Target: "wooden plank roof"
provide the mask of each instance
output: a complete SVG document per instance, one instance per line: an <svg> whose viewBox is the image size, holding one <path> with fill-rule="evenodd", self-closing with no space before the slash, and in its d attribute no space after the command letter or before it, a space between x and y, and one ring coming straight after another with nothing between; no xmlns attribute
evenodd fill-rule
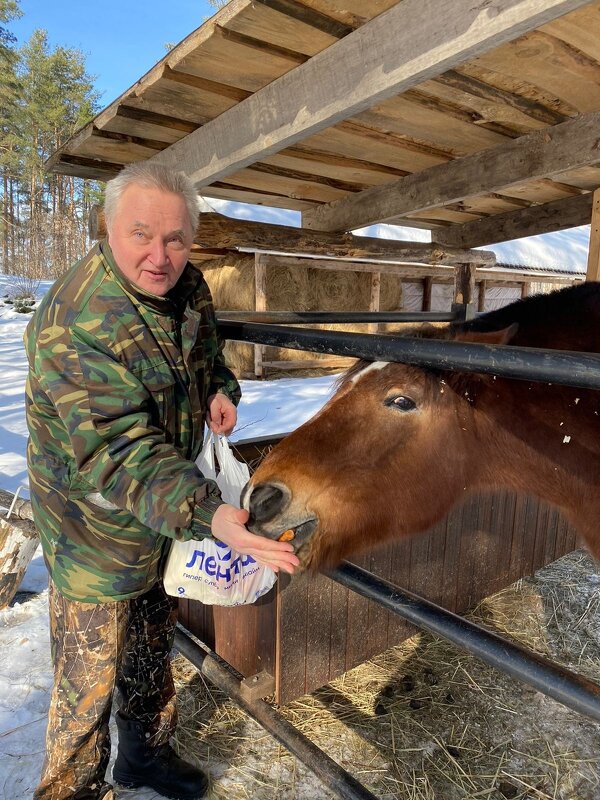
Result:
<svg viewBox="0 0 600 800"><path fill-rule="evenodd" d="M234 0L179 44L133 86L72 137L50 160L50 167L58 172L105 180L133 161L152 159L177 166L192 176L204 196L301 210L305 226L323 230L347 230L382 220L433 229L436 240L467 247L588 222L592 192L600 183L600 3L569 0L379 0Z"/></svg>

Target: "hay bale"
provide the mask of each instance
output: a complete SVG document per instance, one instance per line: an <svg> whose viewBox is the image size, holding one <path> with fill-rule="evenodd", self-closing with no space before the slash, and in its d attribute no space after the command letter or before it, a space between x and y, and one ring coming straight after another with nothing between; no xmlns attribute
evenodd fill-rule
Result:
<svg viewBox="0 0 600 800"><path fill-rule="evenodd" d="M371 289L371 276L367 273L361 273L318 270L308 268L307 272L310 280L312 310L333 311L365 310L369 308Z"/></svg>
<svg viewBox="0 0 600 800"><path fill-rule="evenodd" d="M311 291L309 270L303 268L299 269L287 267L274 266L268 268L266 272L266 289L267 311L310 311L315 310L311 296Z"/></svg>
<svg viewBox="0 0 600 800"><path fill-rule="evenodd" d="M244 255L215 259L202 266L202 272L210 289L216 310L244 310L253 309L255 300L254 263L253 257Z"/></svg>
<svg viewBox="0 0 600 800"><path fill-rule="evenodd" d="M394 311L403 309L403 285L399 277L395 275L383 274L381 280L380 311Z"/></svg>
<svg viewBox="0 0 600 800"><path fill-rule="evenodd" d="M371 296L371 273L331 271L304 267L271 266L267 269L266 288L267 311L351 311L368 310ZM233 254L202 265L202 270L211 291L217 311L230 310L255 311L255 263L253 255ZM224 355L232 369L241 377L254 376L254 346L236 342L227 342ZM402 305L402 285L398 276L382 275L380 306L382 311L399 310ZM265 361L311 361L331 358L314 353L283 348L267 347L265 354ZM313 327L323 330L340 330L354 332L366 332L368 328L364 325L317 325ZM322 370L310 370L302 374L319 374Z"/></svg>

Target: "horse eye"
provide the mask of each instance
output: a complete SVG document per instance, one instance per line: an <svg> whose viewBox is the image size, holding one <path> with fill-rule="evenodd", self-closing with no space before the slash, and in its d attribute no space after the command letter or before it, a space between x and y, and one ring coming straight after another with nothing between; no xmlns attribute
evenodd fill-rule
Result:
<svg viewBox="0 0 600 800"><path fill-rule="evenodd" d="M416 403L410 398L406 396L402 395L393 396L385 400L385 404L388 406L392 406L397 409L404 412L414 410L416 407Z"/></svg>

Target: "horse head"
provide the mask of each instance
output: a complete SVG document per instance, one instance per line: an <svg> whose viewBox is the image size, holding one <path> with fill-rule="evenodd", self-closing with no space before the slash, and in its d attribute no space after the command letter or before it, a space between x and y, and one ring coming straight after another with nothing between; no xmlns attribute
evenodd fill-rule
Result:
<svg viewBox="0 0 600 800"><path fill-rule="evenodd" d="M291 540L304 568L331 565L352 552L369 547L385 539L422 531L441 518L476 479L477 431L475 397L480 390L481 376L458 376L399 363L381 362L358 362L342 378L332 399L311 419L275 446L259 467L243 491L242 502L250 514L248 529L269 538ZM411 335L445 336L489 343L504 343L510 335L510 329L490 334L453 334L428 327Z"/></svg>

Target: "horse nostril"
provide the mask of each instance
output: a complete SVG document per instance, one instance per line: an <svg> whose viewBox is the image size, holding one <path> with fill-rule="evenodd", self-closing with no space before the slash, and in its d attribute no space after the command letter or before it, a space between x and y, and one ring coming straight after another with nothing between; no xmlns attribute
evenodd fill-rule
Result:
<svg viewBox="0 0 600 800"><path fill-rule="evenodd" d="M268 521L274 517L282 510L286 496L282 489L270 484L260 484L252 490L249 500L249 507L250 519L260 523Z"/></svg>

